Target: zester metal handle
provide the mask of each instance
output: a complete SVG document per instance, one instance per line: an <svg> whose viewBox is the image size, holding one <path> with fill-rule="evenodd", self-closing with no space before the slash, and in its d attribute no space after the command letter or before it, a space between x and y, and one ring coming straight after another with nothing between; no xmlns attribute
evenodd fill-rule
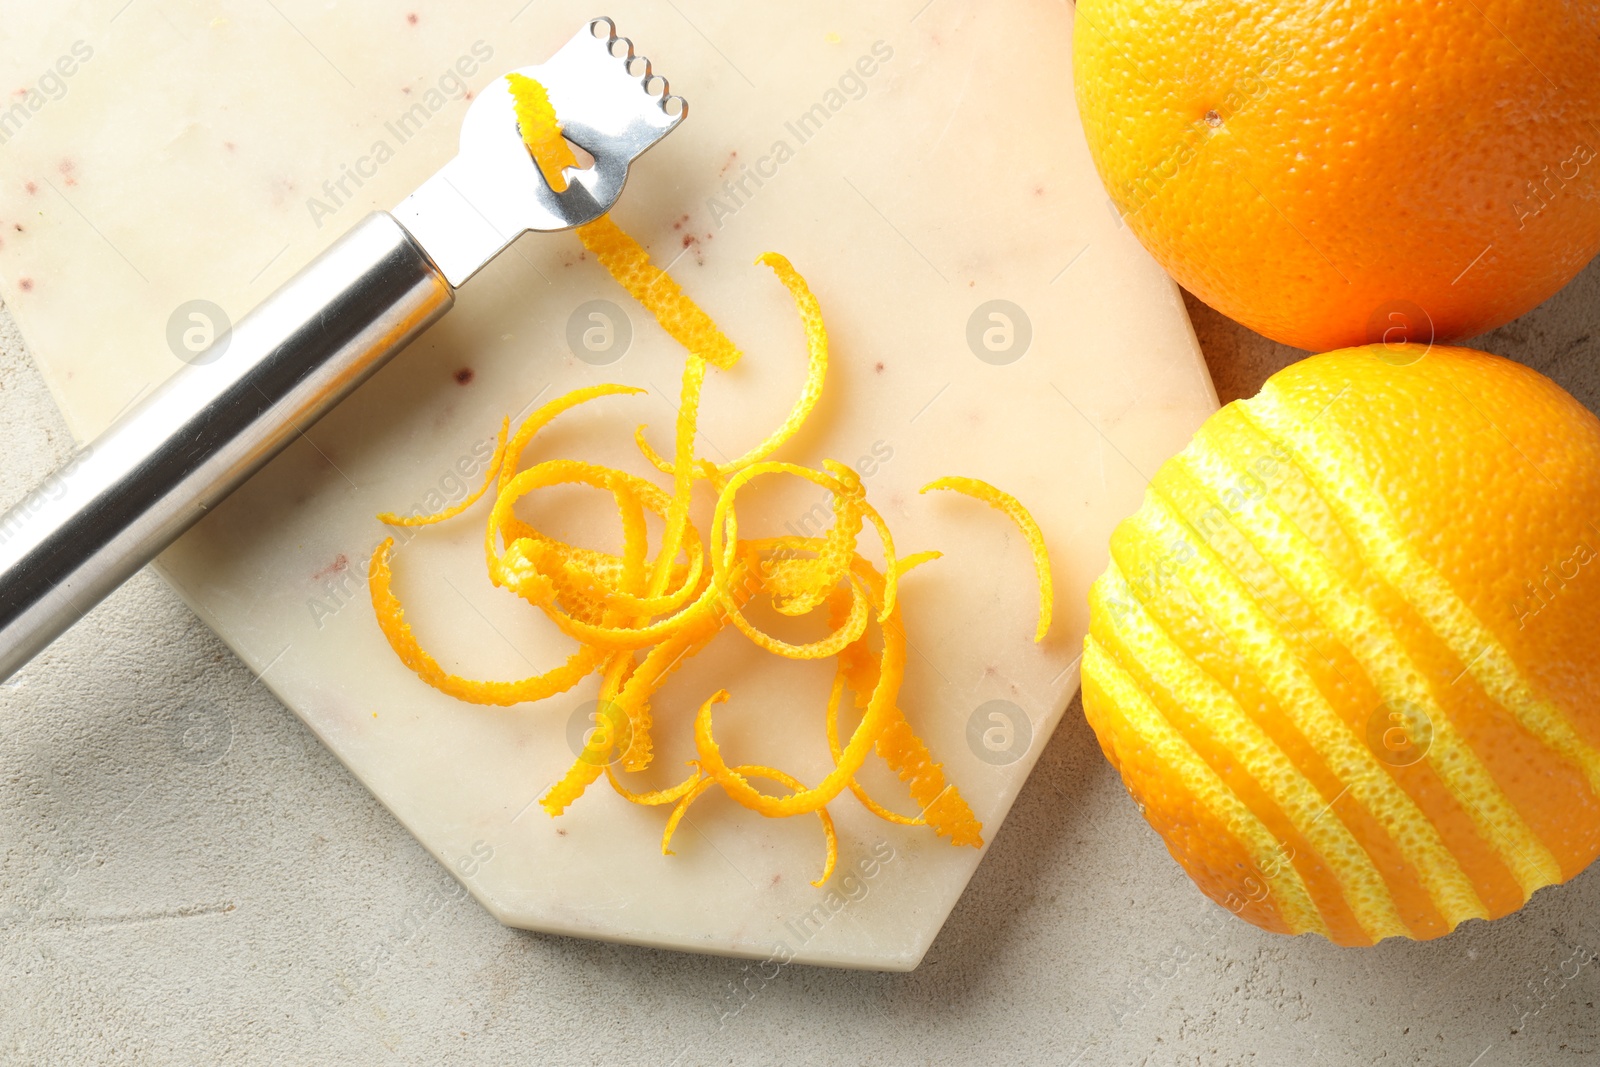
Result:
<svg viewBox="0 0 1600 1067"><path fill-rule="evenodd" d="M406 230L387 212L371 214L236 325L217 359L186 366L44 481L42 485L0 519L0 680L7 678L168 545L454 304L454 291Z"/></svg>

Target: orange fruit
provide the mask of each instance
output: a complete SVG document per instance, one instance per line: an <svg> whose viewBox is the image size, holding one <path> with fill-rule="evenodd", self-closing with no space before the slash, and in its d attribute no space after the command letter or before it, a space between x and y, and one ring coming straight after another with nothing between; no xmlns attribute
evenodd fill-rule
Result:
<svg viewBox="0 0 1600 1067"><path fill-rule="evenodd" d="M1600 68L1593 53L1600 26L1600 5L1419 0L1206 0L1164 5L1132 0L1079 0L1074 31L1075 88L1089 147L1116 209L1150 251L1184 287L1221 312L1278 341L1314 351L1379 341L1463 339L1507 322L1555 293L1600 250Z"/></svg>
<svg viewBox="0 0 1600 1067"><path fill-rule="evenodd" d="M1370 944L1389 936L1436 938L1469 918L1495 918L1519 908L1537 888L1572 878L1600 852L1600 528L1600 422L1551 381L1522 365L1469 349L1399 345L1349 349L1309 358L1274 375L1256 397L1223 407L1154 478L1139 510L1113 532L1110 567L1093 585L1083 668L1083 707L1104 751L1174 857L1207 895L1263 929L1319 933L1342 945Z"/></svg>

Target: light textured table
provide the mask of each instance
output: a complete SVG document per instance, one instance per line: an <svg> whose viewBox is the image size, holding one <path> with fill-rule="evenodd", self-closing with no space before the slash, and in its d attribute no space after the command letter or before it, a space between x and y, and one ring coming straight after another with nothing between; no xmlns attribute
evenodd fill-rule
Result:
<svg viewBox="0 0 1600 1067"><path fill-rule="evenodd" d="M1475 922L1435 943L1348 950L1260 933L1205 901L1168 857L1103 760L1075 705L920 970L901 975L786 969L504 930L464 893L156 577L144 573L0 690L0 1064L435 1064L969 1063L1132 1064L1422 1064L1455 1067L1600 1063L1600 871L1539 894L1521 913L1492 925ZM1600 265L1542 308L1476 344L1537 366L1593 408L1600 407ZM0 505L12 502L69 452L70 442L10 320L0 311ZM1222 399L1244 396L1297 353L1268 342L1189 302Z"/></svg>

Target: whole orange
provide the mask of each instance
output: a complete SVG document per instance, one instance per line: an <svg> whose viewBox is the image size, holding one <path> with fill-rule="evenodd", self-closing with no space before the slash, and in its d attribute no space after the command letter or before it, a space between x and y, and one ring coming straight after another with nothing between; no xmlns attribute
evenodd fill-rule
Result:
<svg viewBox="0 0 1600 1067"><path fill-rule="evenodd" d="M1089 147L1116 209L1150 251L1186 289L1221 312L1274 339L1314 351L1378 341L1464 339L1508 321L1554 294L1600 250L1600 4L1496 0L1221 0L1079 0L1074 30L1075 89Z"/></svg>
<svg viewBox="0 0 1600 1067"><path fill-rule="evenodd" d="M1260 927L1285 933L1317 932L1342 945L1443 935L1468 918L1496 918L1520 907L1537 888L1572 878L1600 853L1600 490L1600 421L1552 382L1524 366L1469 349L1399 345L1344 350L1307 359L1274 375L1256 397L1223 407L1153 479L1141 508L1114 531L1109 569L1094 583L1083 667L1083 708L1107 755L1173 855L1207 895Z"/></svg>

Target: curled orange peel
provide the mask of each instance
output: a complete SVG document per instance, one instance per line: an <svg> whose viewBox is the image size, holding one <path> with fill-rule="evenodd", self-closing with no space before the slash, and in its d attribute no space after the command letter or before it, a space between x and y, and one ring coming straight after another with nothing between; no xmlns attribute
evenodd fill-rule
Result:
<svg viewBox="0 0 1600 1067"><path fill-rule="evenodd" d="M884 604L879 614L880 624L894 610L898 583L898 571L892 534L879 513L861 497L858 504L845 502L851 495L851 488L832 471L821 471L790 463L767 460L745 467L730 477L722 487L714 510L711 533L711 554L714 584L721 588L725 583L726 570L731 566L739 542L734 502L740 490L756 478L770 474L788 474L812 482L829 491L835 502L834 527L840 522L840 513L858 506L863 517L872 524L881 543L890 577Z"/></svg>
<svg viewBox="0 0 1600 1067"><path fill-rule="evenodd" d="M833 769L814 787L783 797L773 797L754 789L744 777L727 765L712 733L711 707L728 700L727 690L720 690L704 703L695 719L694 736L701 769L720 784L733 799L767 817L780 817L813 811L825 805L842 791L862 765L868 753L888 723L903 675L905 660L905 635L900 625L886 624L882 626L883 648L879 665L879 679L870 696L861 721L840 754ZM899 622L896 615L891 617L891 623Z"/></svg>
<svg viewBox="0 0 1600 1067"><path fill-rule="evenodd" d="M671 838L690 805L715 783L709 778L691 779L693 787L678 801L670 815L663 834L662 851L665 856L674 854L670 848ZM824 807L815 812L819 816L825 839L825 856L823 872L819 878L810 883L814 886L821 888L831 876L836 864L838 850L836 830L831 816ZM777 768L754 765L742 765L735 769L743 776L767 778L793 790L803 790L803 783Z"/></svg>
<svg viewBox="0 0 1600 1067"><path fill-rule="evenodd" d="M677 802L694 787L705 779L696 771L678 785L663 789L634 792L625 787L618 778L612 764L608 764L605 770L609 781L616 792L631 803L646 806L656 806Z"/></svg>
<svg viewBox="0 0 1600 1067"><path fill-rule="evenodd" d="M729 368L740 352L634 239L605 217L578 230L584 245L686 351L671 457L654 452L639 427L634 438L646 461L672 481L670 490L626 471L571 459L545 459L524 467L525 455L553 419L595 399L644 392L618 383L574 390L539 407L512 432L504 420L483 485L467 499L432 516L380 516L394 525L426 526L457 517L494 488L483 548L490 582L535 605L576 647L565 663L544 673L516 681L477 681L450 674L419 644L392 587L393 538L383 541L369 565L369 587L380 628L402 662L427 684L468 703L503 705L547 699L596 674L609 728L592 732L570 769L538 799L547 813L558 817L604 774L615 792L630 804L670 808L661 842L665 855L690 806L712 788L767 818L816 813L823 827L826 852L820 887L835 870L839 842L827 806L847 789L877 817L902 826L926 826L955 845L982 846L982 825L911 725L899 702L908 651L898 591L902 577L941 554L929 551L898 557L887 522L870 503L860 475L844 464L826 460L820 469L771 458L801 429L822 396L829 355L827 330L815 296L789 260L773 252L759 257L789 290L804 328L808 357L805 385L786 419L754 448L723 464L695 454L706 365ZM730 627L772 654L795 660L837 658L823 724L833 767L812 787L777 767L728 761L713 734L713 709L729 695L721 689L701 706L691 728L696 757L688 778L660 788L631 789L620 776L649 770L655 751L651 705L672 674ZM797 477L827 492L833 517L819 536L740 536L737 502L742 488L767 475ZM611 494L622 536L620 554L572 544L541 532L526 513L537 493L555 486L581 486ZM519 125L533 158L554 189L564 187L563 168L576 165L539 83L513 74L511 84ZM1016 499L972 478L946 478L923 488L960 491L1004 511L1021 528L1033 551L1042 593L1038 639L1048 630L1052 600L1048 559L1038 527ZM797 620L826 612L825 636L801 644L782 640L751 624L744 610L756 597ZM904 782L918 814L897 813L871 797L855 777L874 753ZM710 530L703 534L690 519L695 487L702 482L715 494ZM870 525L883 554L881 568L861 555L860 537ZM840 713L847 692L860 719L841 742ZM753 778L775 783L786 793L768 794L751 784ZM661 520L661 535L652 543L648 517Z"/></svg>
<svg viewBox="0 0 1600 1067"><path fill-rule="evenodd" d="M671 513L665 495L655 486L625 472L574 460L547 461L521 472L505 483L491 514L485 547L491 581L520 594L556 617L555 600L576 608L589 607L588 615L596 615L599 608L621 608L637 614L658 614L674 610L701 591L705 551L692 526L687 527L690 537L682 542L687 557L684 565L664 572L668 577L678 576L679 584L672 592L649 596L639 595L642 577L629 578L629 560L586 552L545 537L510 514L517 501L535 490L563 484L581 484L612 491L623 517L625 542L637 544L639 558L632 564L643 574L646 533L641 512L647 509L665 518ZM496 550L497 536L511 538L503 553ZM629 519L629 500L639 508L639 514ZM640 647L613 642L608 648ZM588 626L581 614L576 625Z"/></svg>
<svg viewBox="0 0 1600 1067"><path fill-rule="evenodd" d="M934 761L926 745L912 730L902 710L896 704L875 746L877 753L908 787L920 810L917 820L930 826L938 835L949 838L952 844L979 847L983 844L982 825L958 790L946 781L941 764ZM876 688L878 665L863 646L853 646L840 659L840 673L854 693L858 707L866 705L867 695ZM873 595L882 595L883 580L870 565L858 565L857 572ZM905 570L940 557L938 552L922 552L902 560Z"/></svg>
<svg viewBox="0 0 1600 1067"><path fill-rule="evenodd" d="M510 73L507 80L520 133L534 160L551 189L558 193L566 190L567 182L563 173L565 168L577 166L577 159L561 133L561 127L544 87L536 80L519 73Z"/></svg>
<svg viewBox="0 0 1600 1067"><path fill-rule="evenodd" d="M764 440L745 454L727 463L710 465L718 474L726 476L768 457L789 441L805 422L821 397L827 370L829 349L827 334L818 303L804 280L785 257L775 252L768 252L757 258L756 263L769 266L790 291L802 321L808 350L807 376L800 396L785 421ZM677 463L667 460L654 451L643 436L643 426L635 434L636 443L648 461L663 473L673 474ZM707 477L703 470L698 476Z"/></svg>
<svg viewBox="0 0 1600 1067"><path fill-rule="evenodd" d="M677 800L669 816L664 828L661 847L663 855L675 855L670 845L679 824L694 801L716 784L714 780L697 774L688 781L691 787L682 797Z"/></svg>
<svg viewBox="0 0 1600 1067"><path fill-rule="evenodd" d="M503 421L484 481L480 486L455 505L430 515L420 515L404 516L391 512L380 513L377 517L378 521L391 526L413 527L437 524L461 514L477 502L495 481L505 458L509 425L509 417Z"/></svg>
<svg viewBox="0 0 1600 1067"><path fill-rule="evenodd" d="M838 732L839 706L848 683L845 669L842 664L836 671L827 706L825 718L825 729L830 753L836 767L842 755ZM903 825L922 825L925 821L919 816L905 816L884 807L871 797L862 785L852 777L848 783L848 788L869 811L887 821Z"/></svg>
<svg viewBox="0 0 1600 1067"><path fill-rule="evenodd" d="M646 389L611 383L607 383L574 390L543 405L524 420L510 440L505 451L505 462L499 470L498 488L502 493L520 464L522 456L534 437L559 415L589 401L610 395L635 395L645 393Z"/></svg>
<svg viewBox="0 0 1600 1067"><path fill-rule="evenodd" d="M954 491L981 501L1004 513L1019 527L1030 549L1036 572L1040 595L1039 616L1034 641L1041 642L1050 629L1053 609L1053 587L1049 557L1041 529L1026 508L1013 496L977 479L955 476L935 480L922 488L920 493L938 490Z"/></svg>
<svg viewBox="0 0 1600 1067"><path fill-rule="evenodd" d="M595 650L581 648L572 654L564 665L539 675L515 681L474 681L445 672L433 657L421 648L404 616L404 609L393 593L390 557L395 542L392 537L384 540L369 563L369 588L382 632L403 663L424 681L443 692L464 701L479 704L504 706L542 700L570 689L600 666L601 656Z"/></svg>

